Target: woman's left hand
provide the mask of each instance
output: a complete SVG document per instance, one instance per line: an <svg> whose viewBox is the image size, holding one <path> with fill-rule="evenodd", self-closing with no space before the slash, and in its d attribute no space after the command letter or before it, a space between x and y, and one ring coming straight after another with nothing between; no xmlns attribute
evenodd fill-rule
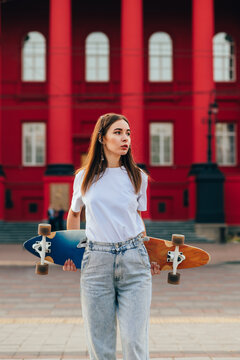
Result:
<svg viewBox="0 0 240 360"><path fill-rule="evenodd" d="M155 262L151 262L151 272L152 276L158 274L160 274L160 266L159 264Z"/></svg>

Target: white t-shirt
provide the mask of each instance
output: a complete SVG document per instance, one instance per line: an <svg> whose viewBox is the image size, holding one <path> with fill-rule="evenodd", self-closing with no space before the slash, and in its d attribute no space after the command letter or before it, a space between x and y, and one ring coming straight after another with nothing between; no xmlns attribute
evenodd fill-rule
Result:
<svg viewBox="0 0 240 360"><path fill-rule="evenodd" d="M142 182L140 190L137 195L124 166L115 168L107 168L102 176L98 181L93 183L83 197L81 193L81 186L84 173L83 169L75 176L73 188L73 193L71 205L71 209L75 212L79 212L81 207L85 204L86 226L86 235L88 240L102 242L109 242L109 243L125 241L136 236L144 230L144 225L140 216L136 210L145 211L147 208L147 196L146 191L148 183L148 176L141 170Z"/></svg>

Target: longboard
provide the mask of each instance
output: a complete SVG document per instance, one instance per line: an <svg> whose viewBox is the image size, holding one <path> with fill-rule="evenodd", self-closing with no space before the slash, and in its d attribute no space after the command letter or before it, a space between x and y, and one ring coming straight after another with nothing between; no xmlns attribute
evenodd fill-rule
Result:
<svg viewBox="0 0 240 360"><path fill-rule="evenodd" d="M60 265L64 265L65 261L69 259L73 260L77 268L81 268L81 264L85 248L86 236L85 230L70 230L51 232L51 225L45 224L39 224L39 236L34 237L24 242L23 247L34 255L41 258L41 262L36 264L36 273L42 275L48 274L48 264L51 263ZM184 235L173 234L172 241L150 237L146 237L146 241L143 239L145 245L151 262L155 262L159 264L161 270L171 270L168 276L168 282L172 284L178 284L180 280L180 275L177 271L177 269L183 269L197 267L207 264L210 260L210 255L202 249L184 244Z"/></svg>
<svg viewBox="0 0 240 360"><path fill-rule="evenodd" d="M173 284L179 284L180 280L180 273L177 272L177 269L184 269L197 267L202 266L209 263L211 258L209 254L205 251L199 248L192 246L184 244L184 235L174 234L172 236L172 241L150 237L148 242L144 242L151 262L155 262L159 264L161 271L167 270L171 272L168 273L168 283Z"/></svg>
<svg viewBox="0 0 240 360"><path fill-rule="evenodd" d="M77 246L86 239L86 235L85 230L64 230L60 231L52 232L46 236L46 247L44 257L44 263L48 264L52 264L63 265L67 259L72 259L75 264L77 268L81 268L81 264L85 248ZM28 240L24 242L23 247L27 250L34 255L41 258L41 253L44 252L42 241L44 236L40 235Z"/></svg>
<svg viewBox="0 0 240 360"><path fill-rule="evenodd" d="M150 237L149 242L144 242L147 249L149 257L151 262L157 262L160 266L160 271L169 270L173 270L173 263L169 260L171 260L171 254L175 251L176 247L172 241ZM184 269L197 267L202 266L206 264L210 261L210 255L205 251L199 248L185 244L181 244L179 247L180 257L182 252L185 258L178 266L178 269Z"/></svg>

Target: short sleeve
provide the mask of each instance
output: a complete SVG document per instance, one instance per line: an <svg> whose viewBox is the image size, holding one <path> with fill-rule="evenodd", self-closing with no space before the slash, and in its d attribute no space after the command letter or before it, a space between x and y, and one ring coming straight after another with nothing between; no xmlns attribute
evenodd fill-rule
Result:
<svg viewBox="0 0 240 360"><path fill-rule="evenodd" d="M137 210L142 211L146 211L147 209L147 192L148 180L148 176L142 171L141 170L142 182L141 187L139 192L138 195L137 202L138 200L138 206Z"/></svg>
<svg viewBox="0 0 240 360"><path fill-rule="evenodd" d="M73 187L73 193L72 197L71 206L72 211L77 212L79 212L84 205L84 203L82 199L81 188L83 177L84 170L81 170L80 172L75 175L75 177Z"/></svg>

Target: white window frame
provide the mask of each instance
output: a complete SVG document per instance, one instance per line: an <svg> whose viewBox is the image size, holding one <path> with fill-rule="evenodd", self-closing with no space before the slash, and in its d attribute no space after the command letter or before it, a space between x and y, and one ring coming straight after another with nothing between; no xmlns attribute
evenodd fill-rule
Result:
<svg viewBox="0 0 240 360"><path fill-rule="evenodd" d="M162 32L156 32L151 35L149 39L148 75L149 82L173 82L173 49L172 40L169 34ZM163 67L163 62L167 61L168 65L167 69L170 75L169 77L164 76L164 71L165 67ZM153 66L153 62L158 62L158 66ZM156 77L156 70L159 73Z"/></svg>
<svg viewBox="0 0 240 360"><path fill-rule="evenodd" d="M21 76L23 82L46 82L46 40L43 34L36 31L32 31L27 34L24 39L22 49L22 69Z"/></svg>
<svg viewBox="0 0 240 360"><path fill-rule="evenodd" d="M151 166L172 166L173 164L173 155L174 151L173 130L174 130L173 123L169 122L153 122L151 123L150 124L150 152L149 150L150 158L150 162ZM152 138L154 136L158 136L159 138L159 162L153 162L153 157L154 155L152 151L153 147ZM169 150L170 155L169 157L169 161L166 161L165 159L164 140L166 137L170 137Z"/></svg>
<svg viewBox="0 0 240 360"><path fill-rule="evenodd" d="M45 166L46 162L46 124L43 122L27 122L22 124L22 162L23 166ZM43 137L42 141L43 161L41 162L37 162L37 136L41 136ZM31 146L31 151L30 155L28 154L27 153L27 142L26 144L27 139L30 140ZM41 128L39 133L38 133L36 128L40 126ZM27 160L28 155L29 156L30 156L31 160Z"/></svg>
<svg viewBox="0 0 240 360"><path fill-rule="evenodd" d="M93 32L88 35L86 39L85 48L85 82L109 82L110 76L109 77L110 72L109 49L109 40L106 34L102 32ZM99 66L101 61L105 62L103 67ZM95 63L95 65L92 65L91 62Z"/></svg>
<svg viewBox="0 0 240 360"><path fill-rule="evenodd" d="M237 164L237 135L236 137L237 131L237 127L236 123L223 122L220 122L216 123L215 131L216 135L216 160L219 166L236 166ZM230 162L228 161L229 143L229 139L230 135L234 140L234 151L233 149L234 155L234 162ZM218 159L218 139L220 135L222 138L222 150L223 160L221 163ZM230 124L234 126L234 131L230 131L227 129L227 125L231 125ZM223 129L222 130L218 129L218 125L223 125Z"/></svg>
<svg viewBox="0 0 240 360"><path fill-rule="evenodd" d="M236 81L236 62L235 49L235 45L234 41L228 41L227 38L228 36L231 40L231 36L226 33L222 32L215 35L213 39L213 66L214 72L213 74L215 82L232 82ZM218 66L220 62L220 67ZM218 72L220 75L219 77Z"/></svg>

